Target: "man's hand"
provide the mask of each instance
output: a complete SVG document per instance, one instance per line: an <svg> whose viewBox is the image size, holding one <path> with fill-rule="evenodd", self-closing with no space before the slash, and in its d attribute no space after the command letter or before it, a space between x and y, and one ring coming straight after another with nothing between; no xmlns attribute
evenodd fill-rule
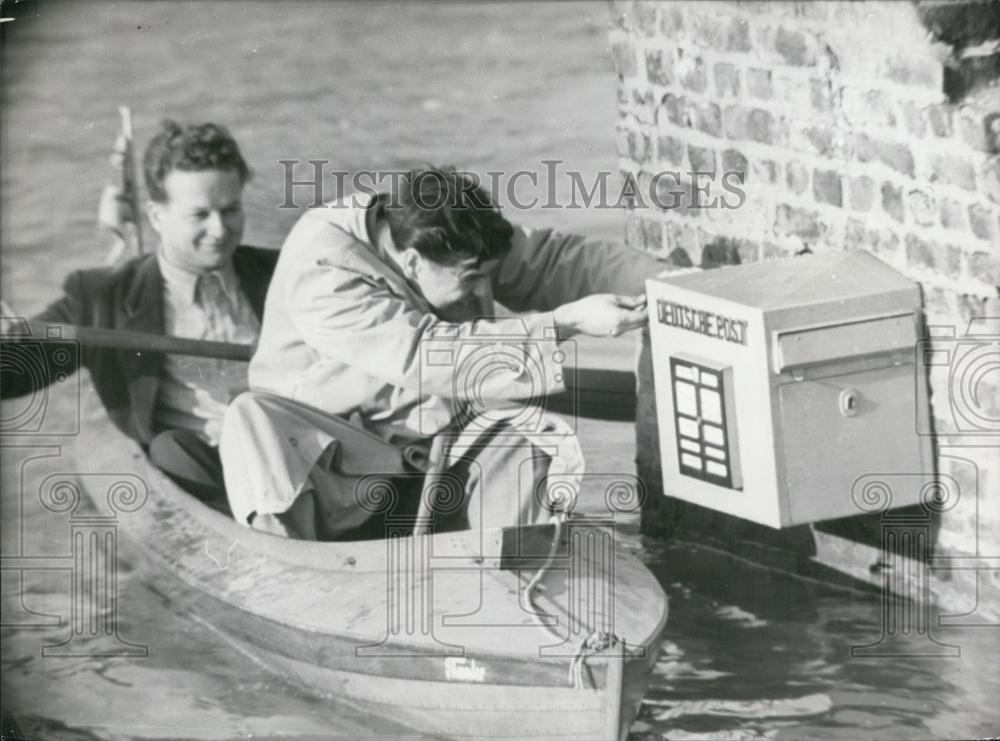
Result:
<svg viewBox="0 0 1000 741"><path fill-rule="evenodd" d="M617 336L625 332L644 326L648 318L645 295L627 296L611 294L595 294L559 307L553 312L560 338L568 338L578 333L598 337Z"/></svg>
<svg viewBox="0 0 1000 741"><path fill-rule="evenodd" d="M134 213L130 190L134 185L130 183L127 162L129 142L124 132L119 132L109 159L112 175L112 183L103 188L98 207L98 223L120 237L124 238L124 226L128 223L136 224L140 214Z"/></svg>
<svg viewBox="0 0 1000 741"><path fill-rule="evenodd" d="M135 220L135 216L132 212L132 207L123 190L115 185L107 185L103 190L99 201L97 218L99 225L107 229L119 237L124 238L124 224Z"/></svg>

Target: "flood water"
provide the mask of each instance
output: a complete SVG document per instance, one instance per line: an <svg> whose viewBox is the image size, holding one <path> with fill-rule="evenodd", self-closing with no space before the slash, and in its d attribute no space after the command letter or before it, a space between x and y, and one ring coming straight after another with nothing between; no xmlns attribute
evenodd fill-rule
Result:
<svg viewBox="0 0 1000 741"><path fill-rule="evenodd" d="M42 3L6 26L3 52L2 293L22 314L36 311L55 296L66 272L102 261L106 247L93 222L121 103L133 107L140 146L162 117L227 123L257 172L246 193L249 243L277 246L300 212L284 202L282 159L322 159L336 169L395 168L421 162L447 162L476 171L542 170L541 159L558 159L586 174L614 169L615 84L607 51L608 6L604 3L423 4L279 3ZM934 639L960 649L954 658L852 658L851 646L874 643L882 634L881 605L873 595L792 583L755 570L708 572L689 548L642 538L631 521L621 534L658 577L672 599L664 649L631 739L902 739L983 737L1000 734L998 629L933 627ZM43 658L40 647L60 641L62 628L35 628L71 611L67 572L27 571L22 583L3 571L2 705L28 737L56 741L67 739L403 738L409 733L392 720L309 694L271 674L161 594L125 543L119 562L119 634L150 649L148 658ZM3 470L3 555L68 553L66 520L37 507L20 508L22 462L32 455L59 456L58 450L6 447ZM624 223L619 211L535 209L509 213L512 220L620 239Z"/></svg>

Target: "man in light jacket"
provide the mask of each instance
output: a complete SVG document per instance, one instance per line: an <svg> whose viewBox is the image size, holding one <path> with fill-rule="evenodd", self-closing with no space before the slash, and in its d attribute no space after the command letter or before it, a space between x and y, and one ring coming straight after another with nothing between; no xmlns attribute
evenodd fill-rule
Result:
<svg viewBox="0 0 1000 741"><path fill-rule="evenodd" d="M461 480L459 526L503 526L536 521L544 509L535 495L556 457L575 455L575 440L567 427L537 409L540 398L563 390L561 342L575 335L614 336L646 324L643 282L664 266L649 255L619 245L510 226L486 191L465 174L434 168L411 171L390 193L356 196L306 212L285 240L267 298L259 344L250 366L250 392L236 399L227 411L221 448L229 501L237 520L256 529L307 539L355 537L372 513L343 475L362 448L376 474L380 455L405 457L413 474L388 483L413 511L432 437L445 430L475 433L450 446L444 466L450 481ZM518 315L497 319L494 300ZM563 462L562 471L583 464Z"/></svg>

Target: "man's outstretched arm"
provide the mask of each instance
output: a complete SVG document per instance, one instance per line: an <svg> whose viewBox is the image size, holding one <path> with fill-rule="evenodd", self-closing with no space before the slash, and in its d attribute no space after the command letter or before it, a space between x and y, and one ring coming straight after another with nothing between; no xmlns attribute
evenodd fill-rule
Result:
<svg viewBox="0 0 1000 741"><path fill-rule="evenodd" d="M503 319L445 322L432 314L419 312L384 286L352 271L329 265L298 270L288 289L290 313L304 341L322 356L345 362L388 384L446 397L465 399L466 392L480 398L515 399L560 392L564 389L555 331L557 323L550 311ZM496 363L490 366L490 372L472 387L455 383L455 368L465 366L462 354L497 345ZM441 357L452 358L447 362L440 362Z"/></svg>
<svg viewBox="0 0 1000 741"><path fill-rule="evenodd" d="M644 294L646 279L662 272L668 264L648 254L615 242L589 240L581 236L562 234L549 230L527 230L516 226L511 249L492 274L492 287L495 300L515 311L552 311L562 339L581 333L592 336L616 336L645 325L647 318Z"/></svg>
<svg viewBox="0 0 1000 741"><path fill-rule="evenodd" d="M593 294L616 294L620 296L637 296L645 292L645 280L663 271L668 264L646 253L616 242L591 240L578 235L561 234L552 230L529 230L515 226L511 250L503 259L492 275L494 299L514 311L548 311Z"/></svg>

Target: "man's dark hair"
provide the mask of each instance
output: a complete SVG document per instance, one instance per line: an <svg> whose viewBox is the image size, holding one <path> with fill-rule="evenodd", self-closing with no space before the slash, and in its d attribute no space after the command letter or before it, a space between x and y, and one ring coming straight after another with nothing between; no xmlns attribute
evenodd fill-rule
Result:
<svg viewBox="0 0 1000 741"><path fill-rule="evenodd" d="M458 173L451 167L426 167L412 170L400 180L385 209L385 213L394 245L400 251L412 248L432 262L450 266L474 257L477 263L502 257L510 250L513 228L501 214L489 194L470 173Z"/></svg>
<svg viewBox="0 0 1000 741"><path fill-rule="evenodd" d="M238 174L243 184L251 178L251 171L242 156L236 142L225 127L212 123L193 124L183 127L173 120L163 120L159 131L150 142L146 150L143 163L146 186L151 200L164 203L168 197L163 183L171 171L233 170Z"/></svg>

